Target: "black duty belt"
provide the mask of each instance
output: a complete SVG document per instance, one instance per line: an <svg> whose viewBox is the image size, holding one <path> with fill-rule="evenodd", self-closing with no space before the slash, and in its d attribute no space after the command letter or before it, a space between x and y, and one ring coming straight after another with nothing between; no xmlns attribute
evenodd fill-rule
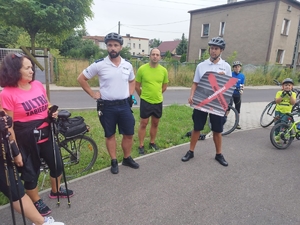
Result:
<svg viewBox="0 0 300 225"><path fill-rule="evenodd" d="M122 105L127 104L128 101L127 98L126 99L118 100L103 100L104 104L104 106L107 105L107 106Z"/></svg>

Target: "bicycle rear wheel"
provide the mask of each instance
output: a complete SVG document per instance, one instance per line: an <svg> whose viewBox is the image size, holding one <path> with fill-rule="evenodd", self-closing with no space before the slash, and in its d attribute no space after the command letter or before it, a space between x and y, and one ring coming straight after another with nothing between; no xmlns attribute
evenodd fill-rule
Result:
<svg viewBox="0 0 300 225"><path fill-rule="evenodd" d="M278 149L285 149L290 146L294 138L292 131L290 131L290 125L289 125L285 123L278 123L271 129L270 136L270 140L273 146L277 148Z"/></svg>
<svg viewBox="0 0 300 225"><path fill-rule="evenodd" d="M236 128L239 122L239 116L237 111L233 106L229 105L228 106L230 110L229 114L227 115L227 119L225 124L223 125L223 129L222 136L227 135L234 131Z"/></svg>
<svg viewBox="0 0 300 225"><path fill-rule="evenodd" d="M67 178L73 178L91 169L96 161L98 153L98 149L96 144L94 140L88 136L84 135L64 140L60 143L61 149L61 153L64 164L65 173Z"/></svg>
<svg viewBox="0 0 300 225"><path fill-rule="evenodd" d="M260 125L264 128L265 128L269 126L274 122L275 112L276 103L275 101L271 101L271 102L267 104L267 105L264 109L261 115L260 120Z"/></svg>

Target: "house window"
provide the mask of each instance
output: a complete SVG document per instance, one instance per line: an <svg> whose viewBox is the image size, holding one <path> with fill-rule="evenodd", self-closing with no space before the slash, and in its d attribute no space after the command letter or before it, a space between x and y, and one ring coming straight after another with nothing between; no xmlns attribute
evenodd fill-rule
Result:
<svg viewBox="0 0 300 225"><path fill-rule="evenodd" d="M135 54L135 52L133 52L133 57Z"/></svg>
<svg viewBox="0 0 300 225"><path fill-rule="evenodd" d="M130 48L131 47L131 43L128 43L127 46L128 47Z"/></svg>
<svg viewBox="0 0 300 225"><path fill-rule="evenodd" d="M141 49L141 44L139 44L139 49Z"/></svg>
<svg viewBox="0 0 300 225"><path fill-rule="evenodd" d="M286 19L285 19L283 21L281 33L283 35L288 35L290 24L290 20Z"/></svg>
<svg viewBox="0 0 300 225"><path fill-rule="evenodd" d="M199 54L199 59L202 59L207 49L200 49Z"/></svg>
<svg viewBox="0 0 300 225"><path fill-rule="evenodd" d="M280 49L278 49L276 59L276 63L281 64L282 64L284 56L284 50Z"/></svg>
<svg viewBox="0 0 300 225"><path fill-rule="evenodd" d="M225 31L225 22L220 22L220 25L219 36L223 36Z"/></svg>
<svg viewBox="0 0 300 225"><path fill-rule="evenodd" d="M298 53L297 64L298 65L300 65L300 53Z"/></svg>
<svg viewBox="0 0 300 225"><path fill-rule="evenodd" d="M135 43L133 43L133 48L135 48Z"/></svg>
<svg viewBox="0 0 300 225"><path fill-rule="evenodd" d="M209 24L203 24L202 27L202 35L200 36L205 37L209 36Z"/></svg>

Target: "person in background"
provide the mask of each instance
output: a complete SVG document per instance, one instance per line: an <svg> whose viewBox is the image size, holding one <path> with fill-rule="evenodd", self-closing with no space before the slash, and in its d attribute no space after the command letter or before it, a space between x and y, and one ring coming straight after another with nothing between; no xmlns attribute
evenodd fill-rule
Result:
<svg viewBox="0 0 300 225"><path fill-rule="evenodd" d="M191 89L190 95L188 99L188 103L191 104L193 103L193 97L199 82L202 77L205 73L209 71L214 72L227 76L232 76L231 69L230 65L221 58L221 53L224 51L226 44L223 38L219 37L215 37L208 41L210 58L198 64L195 73L193 83ZM194 157L194 150L198 141L200 135L200 131L203 130L207 120L208 113L194 108L192 117L194 124L194 128L191 135L190 148L186 155L180 159L184 162L190 161L189 160ZM220 116L212 114L210 114L211 129L213 133L213 140L215 145L216 151L215 159L223 166L228 166L228 164L224 157L222 153L222 138L223 124L224 116Z"/></svg>
<svg viewBox="0 0 300 225"><path fill-rule="evenodd" d="M41 161L40 158L43 158L49 167L50 171L51 190L48 198L57 198L57 194L62 198L67 198L67 190L59 186L62 175L62 162L59 150L57 145L53 146L50 135L49 116L56 117L58 113L57 111L50 115L49 114L51 107L44 87L42 83L34 79L34 72L32 60L28 56L18 53L9 53L4 58L0 67L0 84L3 89L0 95L1 99L1 105L5 111L14 121L13 126L8 130L11 134L10 138L16 141L22 155L23 162L23 166L18 168L21 174L21 178L24 182L24 186L26 190L26 194L30 197L38 211L43 216L50 214L51 210L44 202L39 195L38 190L38 179L40 172ZM72 190L68 190L69 198L74 194ZM56 153L56 162L57 168L55 165L54 150ZM34 132L39 134L37 139ZM57 191L57 184L59 188ZM56 183L56 177L58 182Z"/></svg>
<svg viewBox="0 0 300 225"><path fill-rule="evenodd" d="M141 100L140 107L140 124L138 133L139 139L139 146L138 148L139 154L144 154L144 140L146 133L146 128L151 116L150 138L149 149L158 150L160 149L155 143L156 136L157 134L159 121L162 115L163 103L163 93L166 91L168 82L168 73L165 67L161 66L159 63L161 57L159 49L153 48L150 52L150 62L141 66L137 71L135 89Z"/></svg>
<svg viewBox="0 0 300 225"><path fill-rule="evenodd" d="M240 117L241 101L241 97L243 93L244 89L245 80L245 76L244 74L240 72L242 67L242 63L239 61L235 61L232 66L233 68L232 77L237 78L238 80L236 84L236 87L233 93L231 103L230 101L231 106L234 102L234 106L238 113L239 119ZM227 111L225 115L225 120L224 120L225 122L230 111ZM237 129L241 129L241 126L238 124L236 128Z"/></svg>
<svg viewBox="0 0 300 225"><path fill-rule="evenodd" d="M288 121L288 117L287 113L291 113L293 105L296 103L296 94L297 93L293 92L293 87L294 83L292 79L291 78L287 78L283 80L282 85L282 90L281 90L276 93L275 100L276 104L275 111L275 118L279 118L275 120L275 125L281 122L286 122ZM275 141L280 141L280 137L279 136L275 136ZM278 134L279 130L274 132L276 133L274 134Z"/></svg>
<svg viewBox="0 0 300 225"><path fill-rule="evenodd" d="M119 129L119 133L123 135L121 146L124 154L122 165L137 169L139 168L139 164L135 162L131 156L131 151L132 147L135 122L131 109L133 103L131 95L133 94L135 86L135 77L131 63L121 57L120 53L122 49L123 37L116 33L110 33L105 36L105 43L107 47L108 56L103 59L100 59L96 61L88 67L78 76L77 80L85 92L97 101L98 114L100 122L104 130L107 149L111 158L111 173L116 174L119 172L116 149L117 146L115 134L117 124ZM100 89L99 92L94 92L90 87L87 81L95 76L98 76Z"/></svg>

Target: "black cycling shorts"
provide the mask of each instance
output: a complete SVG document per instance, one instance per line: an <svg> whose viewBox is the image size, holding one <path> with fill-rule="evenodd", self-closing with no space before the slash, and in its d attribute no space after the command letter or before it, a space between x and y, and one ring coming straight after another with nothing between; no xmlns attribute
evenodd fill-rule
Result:
<svg viewBox="0 0 300 225"><path fill-rule="evenodd" d="M142 99L141 98L140 107L140 118L145 119L151 117L149 116L153 116L157 118L161 118L162 114L162 102L157 104L153 104L149 103Z"/></svg>

